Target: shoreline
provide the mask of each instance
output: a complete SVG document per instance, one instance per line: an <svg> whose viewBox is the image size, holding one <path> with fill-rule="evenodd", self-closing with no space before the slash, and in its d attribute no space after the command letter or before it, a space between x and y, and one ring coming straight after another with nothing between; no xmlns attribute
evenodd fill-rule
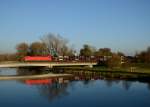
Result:
<svg viewBox="0 0 150 107"><path fill-rule="evenodd" d="M130 74L133 75L131 74L135 75L133 74L142 75L146 75L150 76L150 72L141 72L140 70L128 71L130 70L120 69L122 68L118 69L114 69L104 68L105 69L101 68L103 69L99 68L89 68L75 67L62 67L58 68L55 68L55 70L65 70L63 71L67 70L71 70L74 71L75 70L79 71L83 71L87 72L85 71L94 72L109 73L118 73L123 74L121 75L128 73L126 74Z"/></svg>

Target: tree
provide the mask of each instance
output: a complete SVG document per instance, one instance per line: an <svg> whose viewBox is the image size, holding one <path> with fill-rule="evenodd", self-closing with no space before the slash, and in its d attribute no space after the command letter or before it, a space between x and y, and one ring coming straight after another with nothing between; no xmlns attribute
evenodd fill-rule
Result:
<svg viewBox="0 0 150 107"><path fill-rule="evenodd" d="M150 45L147 49L147 52L150 53Z"/></svg>
<svg viewBox="0 0 150 107"><path fill-rule="evenodd" d="M100 48L99 50L95 52L95 56L111 56L112 54L111 49L109 48Z"/></svg>
<svg viewBox="0 0 150 107"><path fill-rule="evenodd" d="M4 54L0 54L0 61L16 61L16 53L2 53Z"/></svg>
<svg viewBox="0 0 150 107"><path fill-rule="evenodd" d="M109 58L107 62L109 68L110 67L111 68L116 67L120 67L121 65L121 56L117 55L119 54L113 53L111 58Z"/></svg>
<svg viewBox="0 0 150 107"><path fill-rule="evenodd" d="M92 56L94 52L93 53L93 48L89 45L85 44L81 50L80 51L80 55L83 56L87 57Z"/></svg>
<svg viewBox="0 0 150 107"><path fill-rule="evenodd" d="M68 41L64 38L58 34L49 33L48 35L44 36L41 38L42 42L46 45L47 49L50 54L58 54L64 56L70 54L70 53L72 49L68 47L70 46L66 45L68 44Z"/></svg>
<svg viewBox="0 0 150 107"><path fill-rule="evenodd" d="M150 47L148 47L146 51L143 51L136 55L138 62L147 63L149 63L150 61Z"/></svg>
<svg viewBox="0 0 150 107"><path fill-rule="evenodd" d="M30 55L35 56L41 55L41 56L45 55L49 55L48 54L47 48L45 44L40 42L33 42L30 46Z"/></svg>
<svg viewBox="0 0 150 107"><path fill-rule="evenodd" d="M147 62L150 62L150 47L148 47L147 50Z"/></svg>
<svg viewBox="0 0 150 107"><path fill-rule="evenodd" d="M125 54L121 52L119 52L118 50L117 55L121 56L125 56Z"/></svg>
<svg viewBox="0 0 150 107"><path fill-rule="evenodd" d="M16 46L17 54L16 52L17 58L18 60L22 60L22 58L23 58L29 54L29 47L27 43L21 43Z"/></svg>

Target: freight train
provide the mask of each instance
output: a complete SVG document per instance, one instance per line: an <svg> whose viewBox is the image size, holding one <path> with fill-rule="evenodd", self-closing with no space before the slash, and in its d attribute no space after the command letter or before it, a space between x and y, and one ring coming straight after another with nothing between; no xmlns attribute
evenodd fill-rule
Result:
<svg viewBox="0 0 150 107"><path fill-rule="evenodd" d="M25 56L23 59L23 61L28 62L33 62L31 61L36 62L93 62L104 61L107 59L104 57L99 57L91 56L87 57L83 56L62 56L54 57L50 55L46 56Z"/></svg>
<svg viewBox="0 0 150 107"><path fill-rule="evenodd" d="M25 56L23 59L23 61L27 61L25 62L30 61L52 61L52 56L50 55L48 56Z"/></svg>

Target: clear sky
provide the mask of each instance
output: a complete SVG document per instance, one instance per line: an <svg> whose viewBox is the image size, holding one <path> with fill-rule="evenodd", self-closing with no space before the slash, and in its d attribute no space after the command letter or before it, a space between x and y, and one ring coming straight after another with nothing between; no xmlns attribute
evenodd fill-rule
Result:
<svg viewBox="0 0 150 107"><path fill-rule="evenodd" d="M150 0L0 0L0 52L9 52L14 50L16 45L21 42L31 42L39 40L41 36L42 36L50 32L54 33L58 33L62 36L70 41L70 44L74 44L76 48L81 48L83 44L87 43L92 45L98 48L108 47L115 51L121 51L127 54L133 54L137 51L143 50L150 46Z"/></svg>

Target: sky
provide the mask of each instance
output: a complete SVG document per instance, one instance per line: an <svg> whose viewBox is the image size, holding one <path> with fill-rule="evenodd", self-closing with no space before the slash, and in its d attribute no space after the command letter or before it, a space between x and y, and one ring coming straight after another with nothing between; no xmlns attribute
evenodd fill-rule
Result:
<svg viewBox="0 0 150 107"><path fill-rule="evenodd" d="M105 48L103 47L111 48L115 52L119 51L123 52L128 55L132 55L139 51L144 50L150 45L150 0L0 0L0 53L9 52L14 52L16 44L23 42L31 43L32 42L39 41L42 36L51 33L59 34L68 40L70 44L74 46L78 50L85 44L89 44L97 48Z"/></svg>

